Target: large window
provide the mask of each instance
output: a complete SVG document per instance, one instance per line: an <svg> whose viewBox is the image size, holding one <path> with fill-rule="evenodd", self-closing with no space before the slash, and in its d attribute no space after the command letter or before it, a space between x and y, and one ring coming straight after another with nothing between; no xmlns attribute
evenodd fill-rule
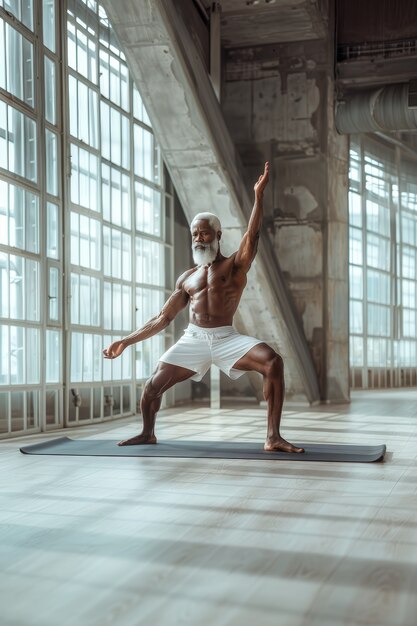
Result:
<svg viewBox="0 0 417 626"><path fill-rule="evenodd" d="M416 385L417 381L416 375L417 339L416 314L417 258L417 183L416 162L410 160L409 152L367 139L356 140L352 139L350 153L350 188L349 192L350 244L349 268L350 272L350 358L352 386L368 388Z"/></svg>
<svg viewBox="0 0 417 626"><path fill-rule="evenodd" d="M151 373L160 354L172 341L169 332L131 350L115 361L103 360L102 349L113 340L127 334L157 312L172 287L172 198L148 115L129 74L125 58L101 5L93 0L67 0L65 21L60 14L65 4L52 0L0 1L0 436L106 419L135 411L139 384Z"/></svg>

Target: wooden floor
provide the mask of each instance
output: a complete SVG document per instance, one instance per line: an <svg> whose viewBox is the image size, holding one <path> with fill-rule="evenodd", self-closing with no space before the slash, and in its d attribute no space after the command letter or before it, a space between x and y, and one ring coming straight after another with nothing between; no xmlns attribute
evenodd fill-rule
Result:
<svg viewBox="0 0 417 626"><path fill-rule="evenodd" d="M0 619L2 626L133 626L138 625L247 626L325 626L370 625L417 626L417 390L355 393L351 406L323 406L313 409L286 405L283 434L294 441L378 444L387 443L388 452L384 464L298 463L287 461L266 461L24 456L17 451L21 442L36 441L63 435L59 433L3 442L0 446L1 493L0 500ZM238 410L231 406L218 411L193 407L160 413L158 432L160 439L254 440L261 446L265 430L265 410L246 405ZM136 432L138 426L131 420L65 432L71 436L119 439Z"/></svg>

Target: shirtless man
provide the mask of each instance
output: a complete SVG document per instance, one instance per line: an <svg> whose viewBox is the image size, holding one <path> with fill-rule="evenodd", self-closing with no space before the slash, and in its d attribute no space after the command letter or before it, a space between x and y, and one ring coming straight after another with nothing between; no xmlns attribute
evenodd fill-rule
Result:
<svg viewBox="0 0 417 626"><path fill-rule="evenodd" d="M217 217L209 213L198 214L191 223L192 244L193 256L196 266L186 271L179 278L174 291L158 315L150 320L141 328L119 341L113 342L108 348L103 350L104 358L112 359L118 357L126 347L155 335L167 327L181 310L190 304L190 323L182 338L162 356L154 373L145 385L141 399L142 433L117 444L122 446L127 445L153 444L157 442L154 431L156 416L161 404L163 393L175 384L190 378L200 380L213 362L234 380L249 370L261 373L264 381L263 391L268 407L267 435L264 449L268 451L304 452L303 448L296 447L280 436L280 425L284 393L283 359L270 347L260 340L239 334L232 327L233 318L247 281L247 274L256 255L263 214L263 193L269 178L269 162L254 187L255 200L248 226L237 251L229 257L225 257L220 253L221 226Z"/></svg>

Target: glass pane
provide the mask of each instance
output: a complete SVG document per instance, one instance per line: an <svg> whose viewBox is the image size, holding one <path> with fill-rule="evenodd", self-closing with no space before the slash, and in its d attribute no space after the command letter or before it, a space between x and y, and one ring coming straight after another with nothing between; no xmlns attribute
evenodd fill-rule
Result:
<svg viewBox="0 0 417 626"><path fill-rule="evenodd" d="M161 236L161 193L139 182L135 182L136 223L136 229L157 236Z"/></svg>
<svg viewBox="0 0 417 626"><path fill-rule="evenodd" d="M59 233L58 210L58 206L50 202L47 202L47 256L54 259L59 259Z"/></svg>
<svg viewBox="0 0 417 626"><path fill-rule="evenodd" d="M43 4L42 8L43 14L43 35L44 45L48 47L51 51L55 52L55 0L43 0Z"/></svg>
<svg viewBox="0 0 417 626"><path fill-rule="evenodd" d="M143 103L142 99L135 85L133 87L133 110L134 116L140 121L151 127L151 124Z"/></svg>
<svg viewBox="0 0 417 626"><path fill-rule="evenodd" d="M363 332L363 306L362 302L351 301L350 302L350 332L355 333L359 333L359 334Z"/></svg>
<svg viewBox="0 0 417 626"><path fill-rule="evenodd" d="M71 382L82 382L82 372L83 350L83 336L81 333L73 332L71 334Z"/></svg>
<svg viewBox="0 0 417 626"><path fill-rule="evenodd" d="M25 202L24 197L25 193L23 189L9 185L9 212L10 245L23 249L24 249L24 244L25 226L24 222Z"/></svg>
<svg viewBox="0 0 417 626"><path fill-rule="evenodd" d="M103 163L102 166L102 207L103 219L107 221L111 221L110 199L110 167Z"/></svg>
<svg viewBox="0 0 417 626"><path fill-rule="evenodd" d="M94 388L93 391L93 418L101 418L102 416L102 397L101 388ZM101 377L98 379L101 380Z"/></svg>
<svg viewBox="0 0 417 626"><path fill-rule="evenodd" d="M101 109L100 113L101 121L101 153L103 158L110 161L110 107L106 103L102 102L100 104Z"/></svg>
<svg viewBox="0 0 417 626"><path fill-rule="evenodd" d="M105 98L109 98L109 55L107 51L101 50L99 51L100 62L99 76L100 84L100 92Z"/></svg>
<svg viewBox="0 0 417 626"><path fill-rule="evenodd" d="M112 409L113 415L119 415L121 411L121 402L120 387L117 386L112 388L113 400L113 405ZM121 372L119 376L113 376L113 379L120 379L121 377ZM120 358L119 361L118 366L120 363Z"/></svg>
<svg viewBox="0 0 417 626"><path fill-rule="evenodd" d="M73 211L71 214L71 263L78 265L80 261L79 260L79 215Z"/></svg>
<svg viewBox="0 0 417 626"><path fill-rule="evenodd" d="M31 181L36 182L37 178L36 151L36 122L8 104L7 109L7 135L7 164L5 167L16 174L26 178ZM1 110L0 113L0 126L2 126L1 119Z"/></svg>
<svg viewBox="0 0 417 626"><path fill-rule="evenodd" d="M151 132L135 124L134 129L134 171L136 175L149 180L155 180L155 161L154 140Z"/></svg>
<svg viewBox="0 0 417 626"><path fill-rule="evenodd" d="M136 240L136 280L141 283L154 284L160 286L164 286L164 245L157 242L137 237Z"/></svg>
<svg viewBox="0 0 417 626"><path fill-rule="evenodd" d="M367 229L389 237L390 233L390 215L389 208L385 206L382 206L374 202L367 200L366 205L366 209Z"/></svg>
<svg viewBox="0 0 417 626"><path fill-rule="evenodd" d="M26 354L31 357L26 359L26 382L29 384L40 384L40 330L32 328L26 328Z"/></svg>
<svg viewBox="0 0 417 626"><path fill-rule="evenodd" d="M48 390L45 394L46 423L48 425L53 425L59 423L58 412L58 392L54 390Z"/></svg>
<svg viewBox="0 0 417 626"><path fill-rule="evenodd" d="M100 326L100 280L97 278L91 277L91 302L90 306L91 310L91 319L90 323L94 326Z"/></svg>
<svg viewBox="0 0 417 626"><path fill-rule="evenodd" d="M25 384L24 354L24 328L11 326L10 329L10 384Z"/></svg>
<svg viewBox="0 0 417 626"><path fill-rule="evenodd" d="M84 207L95 211L99 211L98 198L98 158L87 151L72 144L71 147L71 201Z"/></svg>
<svg viewBox="0 0 417 626"><path fill-rule="evenodd" d="M111 146L111 161L117 165L121 166L121 114L115 109L111 107L110 110L110 124Z"/></svg>
<svg viewBox="0 0 417 626"><path fill-rule="evenodd" d="M417 308L416 293L416 282L409 280L402 280L402 304L406 307L413 308Z"/></svg>
<svg viewBox="0 0 417 626"><path fill-rule="evenodd" d="M104 282L104 293L103 316L103 322L104 328L111 330L112 328L112 285L108 282Z"/></svg>
<svg viewBox="0 0 417 626"><path fill-rule="evenodd" d="M60 339L60 332L57 330L52 330L46 329L46 383L56 383L60 382L60 368L61 370L60 361L61 350Z"/></svg>
<svg viewBox="0 0 417 626"><path fill-rule="evenodd" d="M0 252L0 317L9 317L10 313L9 312L9 258L7 254Z"/></svg>
<svg viewBox="0 0 417 626"><path fill-rule="evenodd" d="M99 335L93 335L93 381L101 381L102 377L102 364L103 360L102 351L102 337ZM98 389L94 391L99 391Z"/></svg>
<svg viewBox="0 0 417 626"><path fill-rule="evenodd" d="M111 55L109 56L110 63L110 100L116 104L116 105L120 106L120 61Z"/></svg>
<svg viewBox="0 0 417 626"><path fill-rule="evenodd" d="M160 290L145 288L136 288L136 327L139 328L145 324L150 319L159 313L164 303L164 293Z"/></svg>
<svg viewBox="0 0 417 626"><path fill-rule="evenodd" d="M122 403L123 407L122 409L124 414L131 411L131 391L130 387L125 385L123 389Z"/></svg>
<svg viewBox="0 0 417 626"><path fill-rule="evenodd" d="M90 218L90 268L98 271L101 270L101 226L99 221Z"/></svg>
<svg viewBox="0 0 417 626"><path fill-rule="evenodd" d="M124 228L131 229L131 216L130 193L130 180L128 176L122 173L122 225Z"/></svg>
<svg viewBox="0 0 417 626"><path fill-rule="evenodd" d="M131 280L131 265L132 261L131 254L131 236L123 233L122 236L122 270L123 274L122 275L124 280L129 281Z"/></svg>
<svg viewBox="0 0 417 626"><path fill-rule="evenodd" d="M57 148L58 139L56 134L47 129L45 130L46 152L46 179L47 193L56 196L58 195L58 176L57 172L58 168L58 164L57 159L58 159Z"/></svg>
<svg viewBox="0 0 417 626"><path fill-rule="evenodd" d="M121 71L121 106L124 110L128 111L130 110L129 95L129 76L127 66L122 62L120 67Z"/></svg>
<svg viewBox="0 0 417 626"><path fill-rule="evenodd" d="M416 310L403 309L403 336L412 338L416 338L417 334L416 317Z"/></svg>
<svg viewBox="0 0 417 626"><path fill-rule="evenodd" d="M39 206L38 197L26 190L24 194L25 198L26 217L25 224L25 249L30 252L39 253L40 246L39 245Z"/></svg>
<svg viewBox="0 0 417 626"><path fill-rule="evenodd" d="M79 275L80 287L80 325L90 325L91 321L90 298L90 277L85 275Z"/></svg>
<svg viewBox="0 0 417 626"><path fill-rule="evenodd" d="M48 295L49 305L49 319L52 321L59 321L59 272L58 268L54 267L49 267L49 291Z"/></svg>
<svg viewBox="0 0 417 626"><path fill-rule="evenodd" d="M24 285L25 280L24 271L24 261L23 257L12 255L9 256L9 271L10 293L10 317L18 319L24 319L24 313L25 309L24 302L24 292L25 294Z"/></svg>
<svg viewBox="0 0 417 626"><path fill-rule="evenodd" d="M368 304L368 334L380 337L387 337L391 335L390 311L388 307L372 304Z"/></svg>
<svg viewBox="0 0 417 626"><path fill-rule="evenodd" d="M112 276L116 278L121 278L122 273L121 270L121 232L116 229L112 229Z"/></svg>
<svg viewBox="0 0 417 626"><path fill-rule="evenodd" d="M26 287L25 291L26 301L26 319L33 321L40 321L40 293L39 270L39 262L26 259L25 263L26 265Z"/></svg>
<svg viewBox="0 0 417 626"><path fill-rule="evenodd" d="M56 125L56 69L55 62L45 55L44 60L45 88L45 119L52 124Z"/></svg>
<svg viewBox="0 0 417 626"><path fill-rule="evenodd" d="M11 428L12 432L20 431L24 429L24 418L25 414L24 407L24 392L11 392L10 396L11 416Z"/></svg>
<svg viewBox="0 0 417 626"><path fill-rule="evenodd" d="M117 225L121 225L121 172L112 167L111 172L111 207L112 223Z"/></svg>
<svg viewBox="0 0 417 626"><path fill-rule="evenodd" d="M121 293L122 289L120 284L113 284L112 288L113 298L113 319L112 330L122 330L122 300Z"/></svg>
<svg viewBox="0 0 417 626"><path fill-rule="evenodd" d="M390 276L381 272L369 269L367 273L367 278L368 300L370 301L382 303L386 304L390 304Z"/></svg>
<svg viewBox="0 0 417 626"><path fill-rule="evenodd" d="M33 8L34 0L1 0L0 5L10 12L20 21L31 30L33 30Z"/></svg>
<svg viewBox="0 0 417 626"><path fill-rule="evenodd" d="M1 392L0 395L0 433L5 433L9 432L9 392Z"/></svg>
<svg viewBox="0 0 417 626"><path fill-rule="evenodd" d="M8 170L8 158L7 145L8 141L7 130L8 126L7 119L7 107L6 103L0 100L0 167Z"/></svg>
<svg viewBox="0 0 417 626"><path fill-rule="evenodd" d="M32 252L39 253L39 202L37 196L21 188L11 184L4 183L0 187L2 194L0 201L0 206L3 204L2 210L4 219L4 229L1 230L0 241L8 245Z"/></svg>
<svg viewBox="0 0 417 626"><path fill-rule="evenodd" d="M124 285L122 287L122 330L129 332L132 330L131 315L132 311L131 298L131 287Z"/></svg>
<svg viewBox="0 0 417 626"><path fill-rule="evenodd" d="M0 385L5 385L9 384L9 375L10 371L9 364L10 351L9 350L9 327L3 324L0 324ZM0 411L1 413L1 406Z"/></svg>
<svg viewBox="0 0 417 626"><path fill-rule="evenodd" d="M72 272L71 277L71 322L74 324L80 324L79 315L79 300L80 296L79 291L79 275Z"/></svg>
<svg viewBox="0 0 417 626"><path fill-rule="evenodd" d="M91 389L80 389L79 392L81 403L79 409L79 420L89 420L91 417Z"/></svg>
<svg viewBox="0 0 417 626"><path fill-rule="evenodd" d="M15 29L12 26L0 19L0 32L3 32L4 26L4 40L1 36L0 41L1 46L0 51L5 60L4 71L0 73L0 86L33 108L34 104L34 84L33 61L33 44L24 37Z"/></svg>
<svg viewBox="0 0 417 626"><path fill-rule="evenodd" d="M351 336L350 339L350 362L351 366L363 366L364 364L363 338L359 337Z"/></svg>
<svg viewBox="0 0 417 626"><path fill-rule="evenodd" d="M130 169L130 123L128 118L125 115L121 116L122 130L122 140L121 144L122 156L122 160L121 164L124 169Z"/></svg>
<svg viewBox="0 0 417 626"><path fill-rule="evenodd" d="M386 366L387 362L387 344L386 340L382 339L374 338L368 338L367 343L367 358L368 366L378 367L382 367Z"/></svg>
<svg viewBox="0 0 417 626"><path fill-rule="evenodd" d="M367 262L369 266L389 271L390 267L390 249L388 240L368 233L367 236Z"/></svg>
<svg viewBox="0 0 417 626"><path fill-rule="evenodd" d="M9 223L8 212L9 214L8 205L8 184L4 181L0 180L0 244L4 245L8 245L9 241Z"/></svg>
<svg viewBox="0 0 417 626"><path fill-rule="evenodd" d="M39 391L28 391L26 394L26 405L27 429L39 428Z"/></svg>
<svg viewBox="0 0 417 626"><path fill-rule="evenodd" d="M88 333L84 334L83 359L83 381L88 382L93 381L93 346L92 335Z"/></svg>
<svg viewBox="0 0 417 626"><path fill-rule="evenodd" d="M410 278L414 279L417 277L416 272L416 252L415 248L407 247L409 246L404 246L402 256L402 273L405 278Z"/></svg>

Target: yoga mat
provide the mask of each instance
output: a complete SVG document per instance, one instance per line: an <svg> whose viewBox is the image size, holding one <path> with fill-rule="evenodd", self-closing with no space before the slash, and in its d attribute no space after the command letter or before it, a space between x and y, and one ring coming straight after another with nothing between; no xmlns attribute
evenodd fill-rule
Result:
<svg viewBox="0 0 417 626"><path fill-rule="evenodd" d="M46 455L103 456L152 457L197 458L246 459L267 460L316 461L349 462L374 462L383 460L386 450L386 445L375 446L328 444L296 443L305 449L305 453L265 452L261 442L246 442L178 441L162 442L155 445L127 446L117 446L117 440L81 439L71 439L67 437L63 437L37 444L21 447L20 451L25 454Z"/></svg>

